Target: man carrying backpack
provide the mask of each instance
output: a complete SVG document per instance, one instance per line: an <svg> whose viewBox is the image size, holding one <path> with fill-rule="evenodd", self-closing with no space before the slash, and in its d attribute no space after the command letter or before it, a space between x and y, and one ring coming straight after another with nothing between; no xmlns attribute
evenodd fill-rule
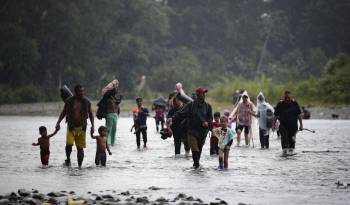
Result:
<svg viewBox="0 0 350 205"><path fill-rule="evenodd" d="M258 118L259 128L259 135L260 139L261 149L269 149L269 136L270 130L272 127L274 114L274 110L272 106L268 103L265 100L265 98L262 92L260 92L257 97L257 110L256 117Z"/></svg>
<svg viewBox="0 0 350 205"><path fill-rule="evenodd" d="M187 103L184 108L177 112L170 118L172 122L180 122L186 119L187 121L187 132L188 142L192 152L193 166L195 169L199 168L199 162L203 146L205 142L206 137L212 125L213 118L211 105L205 102L205 94L208 90L201 86L196 88L196 99L192 102Z"/></svg>
<svg viewBox="0 0 350 205"><path fill-rule="evenodd" d="M280 124L279 129L281 136L281 143L284 156L293 155L294 153L296 138L296 134L298 130L298 120L299 122L299 130L303 130L302 113L299 105L292 97L290 91L284 91L284 99L279 102L276 107L274 114L274 119L273 128L276 128L276 121L279 120Z"/></svg>

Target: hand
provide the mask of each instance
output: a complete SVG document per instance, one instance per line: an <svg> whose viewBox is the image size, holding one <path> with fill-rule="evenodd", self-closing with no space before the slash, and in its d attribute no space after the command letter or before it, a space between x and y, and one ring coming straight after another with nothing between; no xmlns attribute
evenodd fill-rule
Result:
<svg viewBox="0 0 350 205"><path fill-rule="evenodd" d="M303 130L303 126L304 125L300 124L299 129L300 131Z"/></svg>
<svg viewBox="0 0 350 205"><path fill-rule="evenodd" d="M37 143L32 143L32 146L35 146L36 144Z"/></svg>
<svg viewBox="0 0 350 205"><path fill-rule="evenodd" d="M58 122L55 127L56 130L60 130L60 124Z"/></svg>
<svg viewBox="0 0 350 205"><path fill-rule="evenodd" d="M93 135L94 131L94 126L92 126L90 132L91 135Z"/></svg>
<svg viewBox="0 0 350 205"><path fill-rule="evenodd" d="M112 155L112 152L109 151L109 155Z"/></svg>
<svg viewBox="0 0 350 205"><path fill-rule="evenodd" d="M208 128L209 127L208 122L203 122L202 125L203 127Z"/></svg>

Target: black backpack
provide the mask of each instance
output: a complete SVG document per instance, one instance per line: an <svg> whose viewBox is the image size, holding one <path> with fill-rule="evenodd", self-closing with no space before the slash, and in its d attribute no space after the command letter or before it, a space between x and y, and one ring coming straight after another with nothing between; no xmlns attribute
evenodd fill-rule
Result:
<svg viewBox="0 0 350 205"><path fill-rule="evenodd" d="M274 115L272 110L268 108L266 111L266 127L268 128L272 128L273 121L273 117Z"/></svg>

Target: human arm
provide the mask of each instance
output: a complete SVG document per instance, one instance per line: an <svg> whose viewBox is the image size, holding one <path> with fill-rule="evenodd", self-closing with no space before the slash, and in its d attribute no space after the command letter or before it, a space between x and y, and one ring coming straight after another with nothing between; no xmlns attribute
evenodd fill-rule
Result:
<svg viewBox="0 0 350 205"><path fill-rule="evenodd" d="M67 103L66 103L62 111L63 112L61 112L55 127L59 130L60 128L60 123L66 115L66 111Z"/></svg>
<svg viewBox="0 0 350 205"><path fill-rule="evenodd" d="M111 152L108 144L106 140L106 148L110 156L111 154L112 156L112 152Z"/></svg>
<svg viewBox="0 0 350 205"><path fill-rule="evenodd" d="M191 106L193 102L189 102L191 103L188 103L180 110L174 113L172 117L171 118L167 118L169 119L173 122L177 121L181 122L181 121L189 116Z"/></svg>
<svg viewBox="0 0 350 205"><path fill-rule="evenodd" d="M88 112L89 117L91 124L91 131L90 129L91 136L94 132L94 118L91 108L91 104L89 101Z"/></svg>
<svg viewBox="0 0 350 205"><path fill-rule="evenodd" d="M40 145L39 141L39 139L37 143L32 143L32 146L39 146Z"/></svg>
<svg viewBox="0 0 350 205"><path fill-rule="evenodd" d="M94 136L93 133L90 132L90 135L92 139L96 139L97 137L98 136Z"/></svg>
<svg viewBox="0 0 350 205"><path fill-rule="evenodd" d="M212 129L213 116L212 112L212 108L210 104L208 104L208 110L206 114L206 118L204 122L202 124L203 127L207 128Z"/></svg>
<svg viewBox="0 0 350 205"><path fill-rule="evenodd" d="M52 136L56 135L60 128L61 127L56 127L55 131L51 134L48 135L49 138L54 137Z"/></svg>
<svg viewBox="0 0 350 205"><path fill-rule="evenodd" d="M303 125L302 118L302 114L300 114L298 115L299 125L299 130L303 130Z"/></svg>

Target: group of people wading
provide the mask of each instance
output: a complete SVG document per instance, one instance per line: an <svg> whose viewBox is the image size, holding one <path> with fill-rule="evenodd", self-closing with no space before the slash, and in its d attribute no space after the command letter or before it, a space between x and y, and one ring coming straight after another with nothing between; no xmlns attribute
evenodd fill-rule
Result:
<svg viewBox="0 0 350 205"><path fill-rule="evenodd" d="M257 106L252 103L247 92L241 92L232 112L225 111L222 116L218 111L213 114L212 107L205 99L208 90L201 86L197 87L192 98L185 95L181 87L169 96L168 103L168 109L162 109L163 112L168 111L164 129L159 130L163 139L173 136L175 148L175 157L180 154L181 147L183 143L186 157L190 157L190 150L193 161L193 167L196 169L200 167L200 159L207 136L210 136L210 155L219 155L219 170L228 168L228 159L230 148L236 136L237 142L236 146L240 146L242 132L245 139L245 145L249 147L253 139L253 118L258 118L260 144L262 149L269 149L269 137L271 130L280 130L282 150L284 155L292 155L294 151L297 131L303 129L302 112L299 105L292 97L290 91L285 91L283 97L277 104L275 108L266 102L264 95L260 92L257 97ZM76 144L78 167L82 166L86 144L87 118L91 122L90 136L97 141L97 147L95 161L96 165L106 166L106 152L111 153L108 145L114 145L121 98L118 91L118 80L110 82L102 91L105 97L98 104L100 110L105 105L104 112L97 110L96 117L106 119L106 126L99 127L97 136L93 135L95 130L94 117L91 108L91 102L85 97L83 85L74 86L74 95L65 100L65 105L58 119L55 132L48 135L45 127L40 127L39 131L41 136L34 145L40 145L42 164L48 166L49 150L49 138L56 134L60 128L61 121L65 118L67 124L66 145L65 149L66 155L65 165L71 165L70 157L73 145ZM133 123L132 130L135 129L137 149L141 149L141 134L143 141L143 149L147 149L147 118L150 114L147 108L143 106L143 99L139 96L136 100L136 106L133 110ZM157 110L155 118L158 124L163 122L161 118L164 114Z"/></svg>

